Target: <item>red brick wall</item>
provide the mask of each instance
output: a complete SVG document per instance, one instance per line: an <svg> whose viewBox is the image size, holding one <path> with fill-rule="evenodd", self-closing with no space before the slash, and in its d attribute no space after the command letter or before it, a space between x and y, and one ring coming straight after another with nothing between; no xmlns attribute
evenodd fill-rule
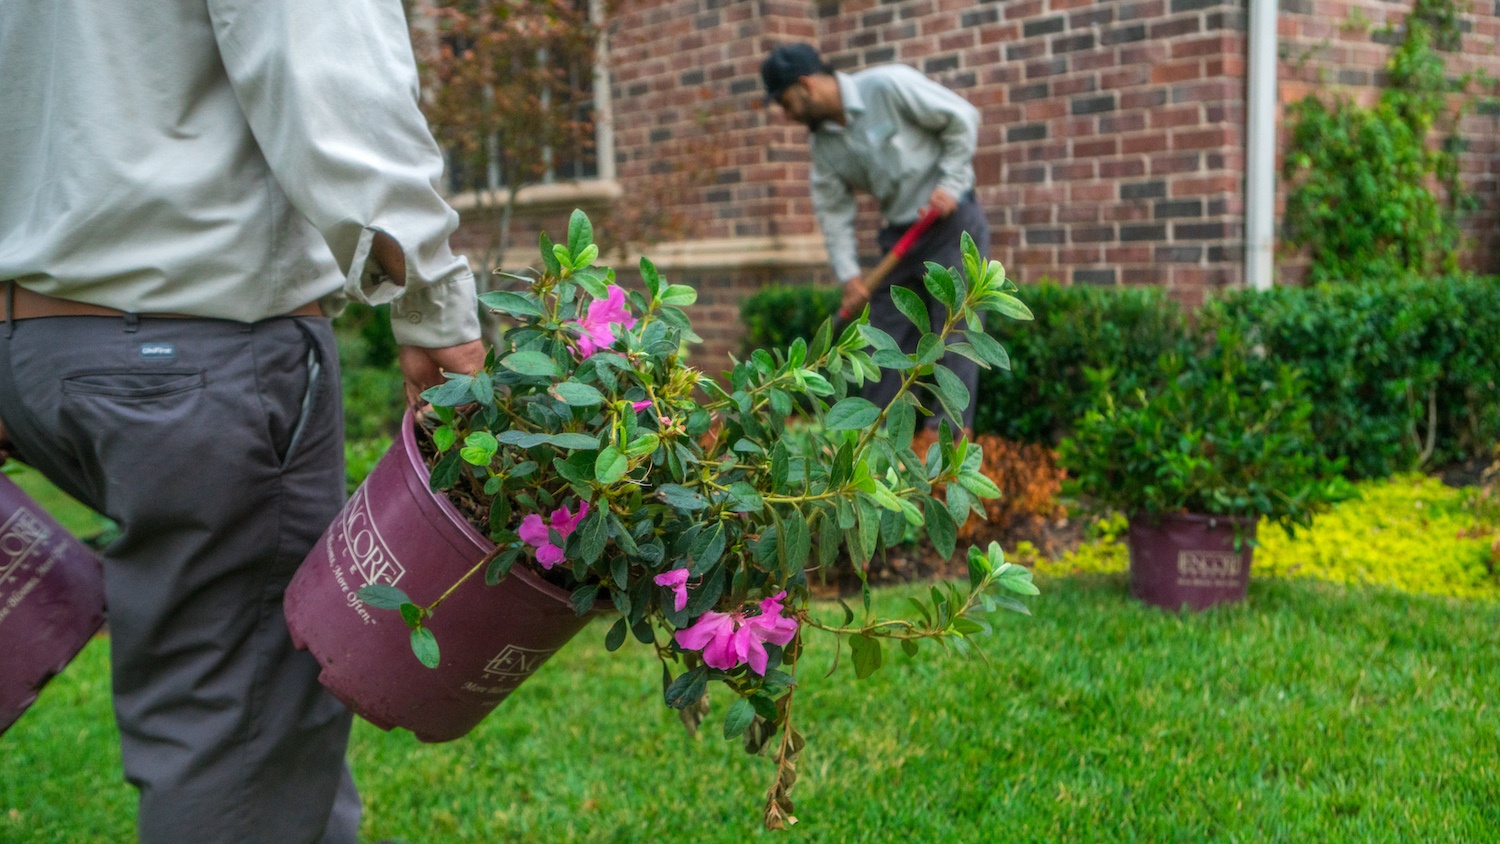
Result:
<svg viewBox="0 0 1500 844"><path fill-rule="evenodd" d="M817 232L808 194L807 132L763 105L758 66L769 46L782 41L810 40L841 70L899 61L916 67L968 98L983 114L976 169L981 200L989 212L995 253L1015 279L1035 282L1046 275L1072 284L1161 284L1190 304L1219 287L1243 283L1246 0L638 0L626 3L610 24L618 175L628 204L667 203L683 212L695 238L804 238ZM1405 15L1406 4L1369 0L1281 0L1280 99L1285 104L1310 90L1372 92L1393 40L1376 29ZM694 320L709 343L697 362L713 370L738 343L738 301L767 281L828 280L821 261L783 270L737 267L673 272L674 278L703 288ZM1484 207L1471 223L1470 267L1497 270L1497 109L1486 105L1465 119L1464 171ZM1450 64L1455 73L1481 67L1500 77L1500 20L1488 5L1466 16L1465 57ZM704 163L711 156L699 185L663 195L664 181ZM867 199L862 205L864 254L874 261L875 208ZM528 251L535 236L523 227L517 241ZM1297 279L1295 255L1281 279Z"/></svg>
<svg viewBox="0 0 1500 844"><path fill-rule="evenodd" d="M1280 0L1279 38L1282 56L1278 92L1282 107L1314 92L1326 100L1343 96L1370 103L1378 96L1387 61L1401 36L1399 29L1412 4L1408 2L1390 3L1379 0ZM1466 147L1460 158L1465 183L1478 201L1480 207L1465 221L1466 241L1462 262L1464 268L1487 273L1500 272L1500 241L1496 231L1500 216L1497 182L1500 178L1500 141L1500 102L1481 98L1459 126ZM1478 70L1500 77L1500 3L1480 0L1462 17L1463 41L1461 52L1447 55L1448 73L1453 77ZM1306 256L1282 249L1278 281L1292 282L1301 278ZM1290 126L1283 119L1279 125L1284 150ZM1284 207L1286 184L1278 185L1278 207Z"/></svg>
<svg viewBox="0 0 1500 844"><path fill-rule="evenodd" d="M1010 3L910 0L896 3L844 0L821 7L825 25L820 47L845 69L889 60L913 65L969 98L982 112L980 147L975 162L982 200L990 211L997 255L1015 279L1031 281L1047 276L1076 284L1165 284L1186 299L1196 299L1207 288L1240 280L1245 14L1233 4L1206 0L1153 0L1091 3L1078 0L1027 0Z"/></svg>

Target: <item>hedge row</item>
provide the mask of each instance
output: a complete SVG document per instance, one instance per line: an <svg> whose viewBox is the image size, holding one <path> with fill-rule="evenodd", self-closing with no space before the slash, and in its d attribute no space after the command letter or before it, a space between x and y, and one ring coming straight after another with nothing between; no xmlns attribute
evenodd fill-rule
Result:
<svg viewBox="0 0 1500 844"><path fill-rule="evenodd" d="M1201 331L1228 329L1244 336L1253 349L1265 351L1264 364L1289 360L1302 374L1315 403L1314 425L1329 456L1347 458L1352 477L1373 477L1485 455L1500 436L1500 278L1450 277L1433 280L1403 280L1309 288L1277 288L1264 292L1241 291L1211 305L1202 312Z"/></svg>
<svg viewBox="0 0 1500 844"><path fill-rule="evenodd" d="M1192 360L1219 335L1247 344L1246 356L1257 361L1268 378L1273 366L1287 362L1302 372L1317 406L1314 424L1329 457L1345 457L1351 477L1373 477L1485 455L1500 436L1500 278L1461 276L1444 278L1233 292L1189 317L1157 289L1066 287L1048 283L1023 287L1020 295L1037 316L1033 323L998 322L990 330L1010 351L1012 370L981 372L975 430L1021 441L1055 444L1106 390L1118 395L1154 387L1160 354L1175 350ZM777 286L750 298L744 306L748 348L785 345L798 336L808 337L837 306L837 290Z"/></svg>

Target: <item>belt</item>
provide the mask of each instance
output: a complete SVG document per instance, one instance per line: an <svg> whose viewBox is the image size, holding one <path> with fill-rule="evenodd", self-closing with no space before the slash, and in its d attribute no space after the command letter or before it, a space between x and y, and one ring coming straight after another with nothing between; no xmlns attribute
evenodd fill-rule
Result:
<svg viewBox="0 0 1500 844"><path fill-rule="evenodd" d="M5 300L7 306L0 310L0 322L48 317L89 316L124 317L130 315L126 312L105 306L64 299L39 293L12 282L1 282L9 288L0 294L0 299ZM298 308L285 316L322 316L322 310L315 301ZM137 316L152 318L189 319L204 317L186 314L170 313L144 313Z"/></svg>

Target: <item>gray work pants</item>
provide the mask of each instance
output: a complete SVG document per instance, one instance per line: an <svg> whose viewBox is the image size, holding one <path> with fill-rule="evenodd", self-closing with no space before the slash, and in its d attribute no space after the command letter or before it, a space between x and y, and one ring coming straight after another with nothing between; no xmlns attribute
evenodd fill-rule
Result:
<svg viewBox="0 0 1500 844"><path fill-rule="evenodd" d="M967 230L984 258L989 256L989 229L983 212L971 192L948 217L936 221L887 277L891 286L903 286L918 294L926 306L932 323L928 331L939 332L947 315L945 306L935 300L922 282L926 260L962 272L961 234ZM871 296L869 324L890 334L907 354L914 352L923 332L909 321L895 306L888 288ZM969 390L970 400L961 421L961 428L972 428L978 377L978 364L964 356L949 352L939 362L953 371ZM903 377L901 371L883 370L880 381L864 385L862 396L882 408L895 396ZM877 242L883 254L888 253L909 227L888 225L877 234ZM929 391L918 388L915 394L934 415L927 421L931 428L948 416ZM961 335L949 342L963 342Z"/></svg>
<svg viewBox="0 0 1500 844"><path fill-rule="evenodd" d="M138 835L149 844L356 842L360 801L344 760L352 716L317 683L317 661L291 646L282 608L282 592L296 568L341 507L344 485L340 383L333 336L326 319L285 317L247 324L216 320L86 316L40 318L0 324L0 419L15 444L15 454L70 494L117 522L122 533L104 552L114 705L126 779L139 790Z"/></svg>

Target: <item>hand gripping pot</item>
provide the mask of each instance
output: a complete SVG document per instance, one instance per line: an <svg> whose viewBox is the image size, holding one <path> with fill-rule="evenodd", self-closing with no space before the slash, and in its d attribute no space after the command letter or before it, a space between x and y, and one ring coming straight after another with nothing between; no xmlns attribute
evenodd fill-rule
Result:
<svg viewBox="0 0 1500 844"><path fill-rule="evenodd" d="M72 660L104 623L105 599L102 564L98 557L69 533L9 479L0 474L0 644L0 734L9 728L36 699L40 689Z"/></svg>
<svg viewBox="0 0 1500 844"><path fill-rule="evenodd" d="M446 598L425 623L439 641L441 658L436 669L424 667L411 651L409 630L397 612L370 608L357 598L358 589L375 582L400 587L416 604L428 606L495 547L471 526L443 494L430 491L428 470L416 445L413 414L406 412L399 438L356 492L302 564L285 593L285 610L294 645L309 650L321 664L320 682L357 714L381 728L404 727L426 742L448 741L463 736L591 620L575 613L567 592L541 580L519 561L497 586L486 586L478 575Z"/></svg>

